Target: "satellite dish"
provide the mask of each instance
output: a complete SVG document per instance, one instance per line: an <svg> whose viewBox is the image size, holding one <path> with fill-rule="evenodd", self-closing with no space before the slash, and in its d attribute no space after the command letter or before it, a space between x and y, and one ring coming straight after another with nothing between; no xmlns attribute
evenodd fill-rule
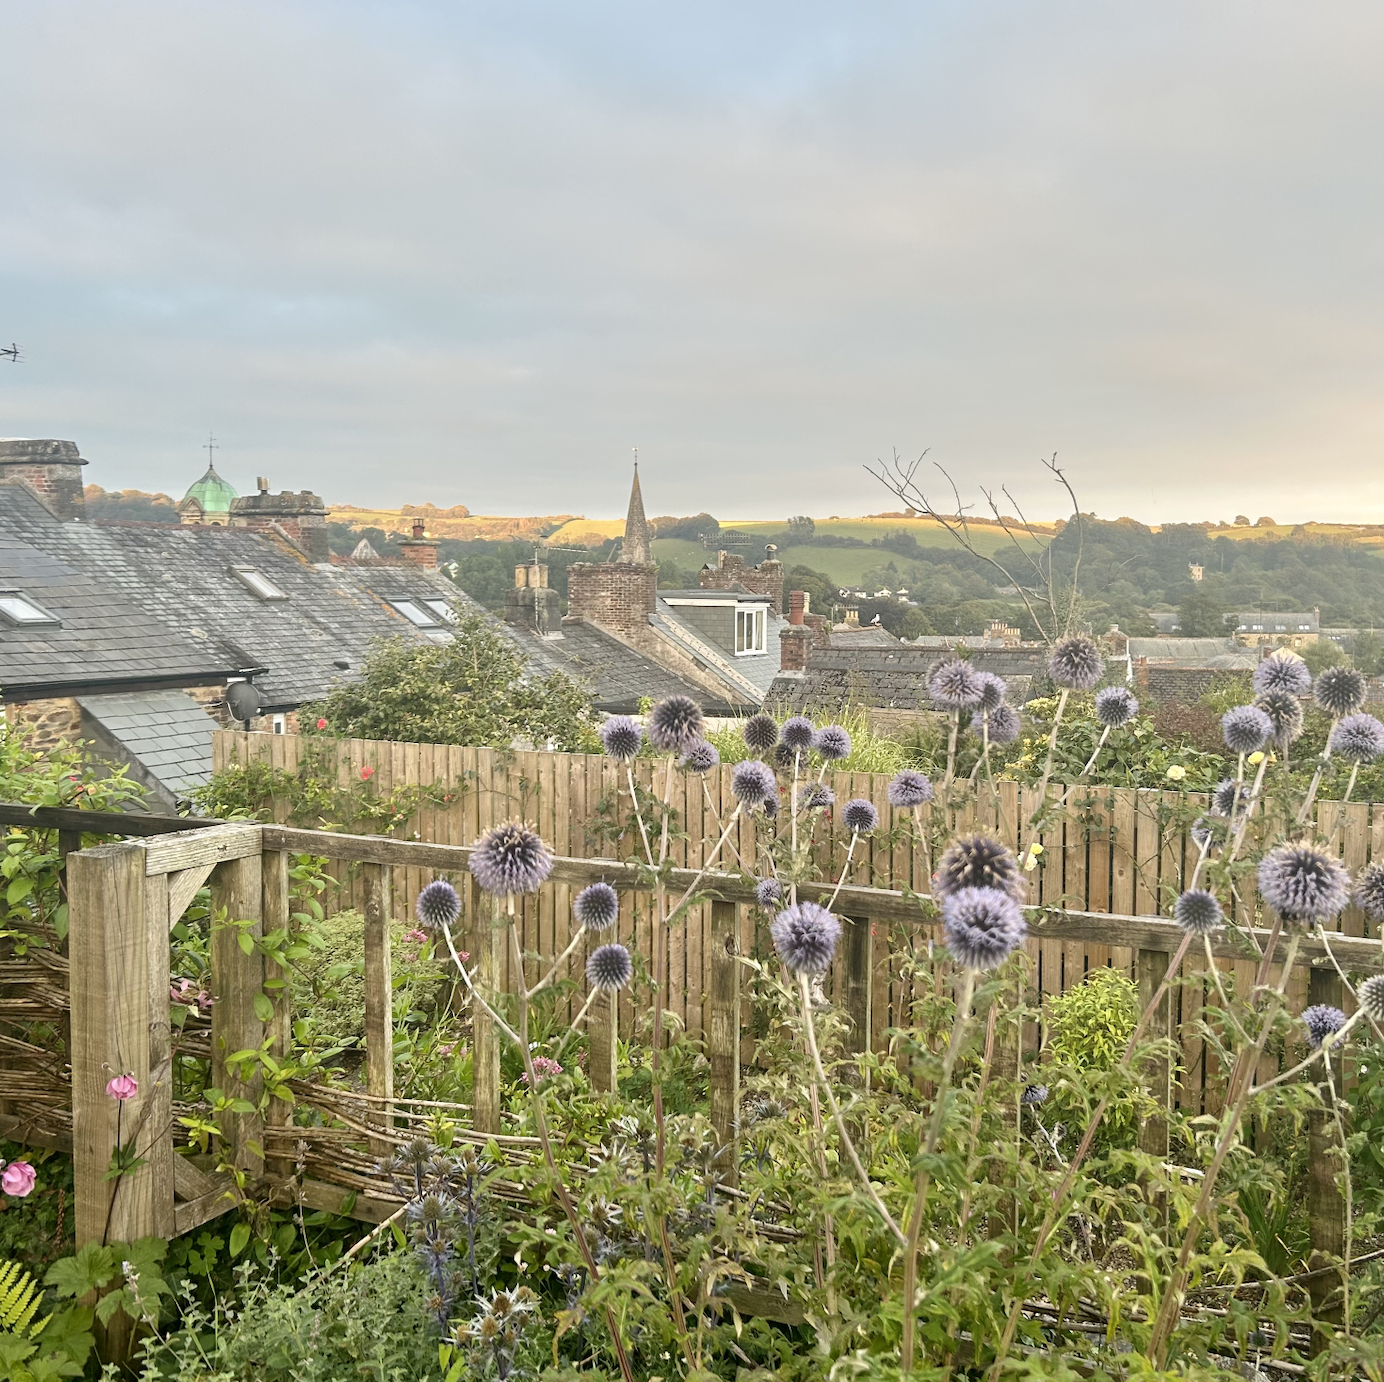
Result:
<svg viewBox="0 0 1384 1382"><path fill-rule="evenodd" d="M258 688L248 681L240 681L229 684L226 693L226 702L233 716L238 720L247 724L259 713L263 703L261 694Z"/></svg>

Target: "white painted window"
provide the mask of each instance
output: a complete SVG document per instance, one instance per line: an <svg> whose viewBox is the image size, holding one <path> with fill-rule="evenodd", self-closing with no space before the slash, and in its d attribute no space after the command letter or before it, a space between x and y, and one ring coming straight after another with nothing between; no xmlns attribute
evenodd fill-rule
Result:
<svg viewBox="0 0 1384 1382"><path fill-rule="evenodd" d="M436 627L439 622L438 618L428 610L424 609L420 603L410 600L397 600L392 602L394 609L416 626L422 628L429 628Z"/></svg>
<svg viewBox="0 0 1384 1382"><path fill-rule="evenodd" d="M249 566L235 566L231 568L233 575L262 600L271 601L284 600L288 598L287 594L261 572Z"/></svg>
<svg viewBox="0 0 1384 1382"><path fill-rule="evenodd" d="M761 654L767 651L766 633L767 609L763 605L736 608L735 646L736 656Z"/></svg>
<svg viewBox="0 0 1384 1382"><path fill-rule="evenodd" d="M17 625L57 625L60 621L17 591L2 591L0 595L0 613L9 623Z"/></svg>
<svg viewBox="0 0 1384 1382"><path fill-rule="evenodd" d="M428 599L423 602L442 622L456 623L456 614L450 602L444 599Z"/></svg>
<svg viewBox="0 0 1384 1382"><path fill-rule="evenodd" d="M280 735L286 733L286 723L285 716L281 714L272 715L272 733Z"/></svg>

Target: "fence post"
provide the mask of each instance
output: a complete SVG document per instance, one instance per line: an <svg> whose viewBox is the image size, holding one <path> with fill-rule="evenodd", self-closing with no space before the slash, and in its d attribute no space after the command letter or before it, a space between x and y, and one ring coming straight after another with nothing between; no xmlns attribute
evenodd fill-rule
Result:
<svg viewBox="0 0 1384 1382"><path fill-rule="evenodd" d="M1343 1168L1343 1151L1335 1118L1328 1104L1331 1096L1324 1072L1320 1072L1322 1106L1309 1111L1308 1204L1311 1249L1307 1266L1313 1271L1340 1263L1344 1258L1346 1227L1345 1201L1337 1180ZM1335 1327L1343 1321L1344 1272L1328 1272L1310 1279L1308 1285L1312 1305L1314 1354L1324 1350ZM1313 967L1309 973L1309 1003L1339 1007L1343 999L1343 984L1333 968ZM1339 1055L1332 1054L1331 1074L1337 1094L1343 1094L1344 1063ZM1342 1107L1342 1119L1348 1115Z"/></svg>
<svg viewBox="0 0 1384 1382"><path fill-rule="evenodd" d="M1166 1053L1148 1059L1142 1072L1149 1093L1160 1112L1141 1120L1138 1132L1138 1144L1141 1151L1166 1161L1169 1155L1169 1117L1172 1099L1171 1067ZM1167 973L1170 956L1164 951L1141 949L1136 954L1136 971L1139 995L1138 1001L1141 1012L1147 1009ZM1168 990L1150 1019L1147 1029L1148 1039L1164 1041L1171 1037L1171 990ZM1159 1216L1167 1216L1167 1196L1159 1191L1154 1206Z"/></svg>
<svg viewBox="0 0 1384 1382"><path fill-rule="evenodd" d="M711 904L711 933L709 990L710 1006L707 1050L710 1066L710 1117L718 1138L718 1158L726 1173L733 1179L736 1171L735 1141L738 1129L738 1106L740 1079L740 944L738 907L732 903L714 900Z"/></svg>
<svg viewBox="0 0 1384 1382"><path fill-rule="evenodd" d="M392 1011L392 977L390 923L392 888L392 868L383 864L366 863L361 867L364 896L365 1029L367 1093L391 1101L394 1090ZM385 1131L393 1131L393 1105L387 1103L378 1107L379 1120ZM372 1138L370 1144L373 1155L384 1157L392 1154L392 1145L386 1138Z"/></svg>
<svg viewBox="0 0 1384 1382"><path fill-rule="evenodd" d="M500 1037L492 1019L476 1001L472 1002L473 1126L479 1132L496 1133L500 1132ZM471 875L467 877L467 900L472 942L472 970L476 986L492 1004L497 1001L499 984L499 945L503 932L495 924L490 901Z"/></svg>
<svg viewBox="0 0 1384 1382"><path fill-rule="evenodd" d="M269 851L262 855L262 909L263 927L266 932L284 931L287 942L292 940L291 911L289 893L289 855L282 851ZM275 964L266 963L266 977L283 981L283 987L269 991L274 1012L268 1026L269 1052L276 1061L283 1062L291 1051L292 1029L292 1005L288 971ZM286 1100L271 1098L265 1116L267 1138L269 1129L286 1129L292 1125L293 1108ZM266 1171L273 1175L288 1176L292 1174L294 1158L289 1154L286 1143L279 1143L272 1154L266 1144Z"/></svg>
<svg viewBox="0 0 1384 1382"><path fill-rule="evenodd" d="M266 1027L255 1012L255 997L263 992L265 969L263 955L255 944L263 935L263 879L260 853L219 863L212 877L211 894L213 917L225 908L225 924L213 924L210 945L213 993L212 1026L212 1081L228 1098L245 1100L258 1107L264 1081L257 1063L243 1080L227 1063L238 1051L261 1048ZM246 1114L220 1114L228 1161L254 1177L263 1171L263 1117L258 1111ZM241 935L248 935L252 943L248 955L242 947Z"/></svg>

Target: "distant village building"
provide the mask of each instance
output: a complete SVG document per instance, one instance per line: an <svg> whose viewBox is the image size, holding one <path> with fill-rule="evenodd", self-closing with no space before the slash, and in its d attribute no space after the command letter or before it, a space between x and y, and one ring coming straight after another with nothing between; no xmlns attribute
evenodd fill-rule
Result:
<svg viewBox="0 0 1384 1382"><path fill-rule="evenodd" d="M1284 613L1268 611L1254 611L1238 613L1227 617L1239 639L1247 645L1298 648L1318 641L1320 634L1320 609L1315 608L1309 612Z"/></svg>

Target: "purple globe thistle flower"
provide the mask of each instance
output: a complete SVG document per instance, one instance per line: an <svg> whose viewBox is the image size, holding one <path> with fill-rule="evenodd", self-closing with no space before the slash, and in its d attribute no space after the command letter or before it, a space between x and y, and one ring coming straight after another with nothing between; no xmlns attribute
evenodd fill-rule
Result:
<svg viewBox="0 0 1384 1382"><path fill-rule="evenodd" d="M1088 637L1077 635L1059 641L1053 648L1048 661L1048 673L1058 687L1081 691L1092 690L1104 673L1104 660L1094 642Z"/></svg>
<svg viewBox="0 0 1384 1382"><path fill-rule="evenodd" d="M1327 1037L1340 1031L1345 1025L1347 1020L1346 1015L1341 1009L1330 1005L1317 1004L1305 1008L1300 1015L1301 1020L1306 1028L1309 1042L1313 1048L1319 1048Z"/></svg>
<svg viewBox="0 0 1384 1382"><path fill-rule="evenodd" d="M598 881L590 884L579 892L573 900L573 915L580 925L590 931L602 931L615 924L619 913L618 895L613 887L604 881Z"/></svg>
<svg viewBox="0 0 1384 1382"><path fill-rule="evenodd" d="M704 725L702 709L689 697L675 693L666 697L653 706L648 719L648 736L654 747L665 752L680 752L702 738Z"/></svg>
<svg viewBox="0 0 1384 1382"><path fill-rule="evenodd" d="M816 732L811 720L803 716L793 716L782 725L781 736L782 742L788 749L798 753L805 753L811 749Z"/></svg>
<svg viewBox="0 0 1384 1382"><path fill-rule="evenodd" d="M879 826L879 813L871 802L865 799L858 798L848 801L842 809L842 821L854 834L869 835Z"/></svg>
<svg viewBox="0 0 1384 1382"><path fill-rule="evenodd" d="M955 961L972 970L989 970L1002 963L1017 947L1028 933L1018 902L1008 893L992 887L966 887L948 895L942 903L944 939Z"/></svg>
<svg viewBox="0 0 1384 1382"><path fill-rule="evenodd" d="M759 759L748 759L736 764L732 770L731 792L746 809L764 805L769 799L777 797L777 783L773 771Z"/></svg>
<svg viewBox="0 0 1384 1382"><path fill-rule="evenodd" d="M809 782L800 785L798 792L798 808L805 811L820 809L830 809L835 803L835 792L823 783Z"/></svg>
<svg viewBox="0 0 1384 1382"><path fill-rule="evenodd" d="M594 949L587 959L586 976L592 988L603 991L613 992L623 989L630 981L633 971L632 960L626 947L618 943L608 943Z"/></svg>
<svg viewBox="0 0 1384 1382"><path fill-rule="evenodd" d="M1212 795L1212 810L1215 815L1230 816L1234 810L1244 807L1248 802L1250 790L1244 783L1228 777L1218 783Z"/></svg>
<svg viewBox="0 0 1384 1382"><path fill-rule="evenodd" d="M1384 973L1367 977L1358 987L1356 993L1358 1007L1368 1019L1376 1023L1384 1022Z"/></svg>
<svg viewBox="0 0 1384 1382"><path fill-rule="evenodd" d="M1274 738L1284 748L1297 740L1303 731L1303 713L1301 701L1289 692L1271 691L1260 695L1255 703L1268 717L1273 727Z"/></svg>
<svg viewBox="0 0 1384 1382"><path fill-rule="evenodd" d="M916 770L906 768L899 771L891 781L888 787L888 800L894 808L907 809L923 805L933 800L934 792L931 782L924 774Z"/></svg>
<svg viewBox="0 0 1384 1382"><path fill-rule="evenodd" d="M981 688L978 708L982 713L990 714L1004 703L1007 692L1007 683L999 675L986 671L977 673Z"/></svg>
<svg viewBox="0 0 1384 1382"><path fill-rule="evenodd" d="M1329 740L1332 751L1345 759L1355 762L1371 762L1384 753L1384 724L1372 715L1357 712L1340 719L1330 732Z"/></svg>
<svg viewBox="0 0 1384 1382"><path fill-rule="evenodd" d="M755 891L756 902L762 908L769 910L775 907L782 901L784 893L782 885L778 879L774 877L760 879L756 884Z"/></svg>
<svg viewBox="0 0 1384 1382"><path fill-rule="evenodd" d="M775 764L778 768L792 770L799 757L787 743L780 741L771 752Z"/></svg>
<svg viewBox="0 0 1384 1382"><path fill-rule="evenodd" d="M1098 691L1095 698L1095 714L1101 724L1110 728L1119 728L1129 723L1138 713L1139 703L1136 697L1124 686L1110 686Z"/></svg>
<svg viewBox="0 0 1384 1382"><path fill-rule="evenodd" d="M1038 1106L1045 1102L1049 1096L1049 1089L1046 1085L1036 1084L1026 1084L1021 1096L1021 1103L1030 1106Z"/></svg>
<svg viewBox="0 0 1384 1382"><path fill-rule="evenodd" d="M1002 704L988 715L987 735L990 742L998 744L1010 743L1017 739L1021 731L1021 722L1019 714L1015 709L1007 704Z"/></svg>
<svg viewBox="0 0 1384 1382"><path fill-rule="evenodd" d="M1303 842L1292 842L1276 848L1265 855L1258 866L1257 879L1260 893L1284 921L1314 923L1336 916L1348 905L1350 897L1350 878L1346 870L1336 858Z"/></svg>
<svg viewBox="0 0 1384 1382"><path fill-rule="evenodd" d="M1017 860L1011 850L996 840L981 833L959 837L950 843L940 858L932 881L934 898L941 899L967 888L994 889L1004 892L1020 904L1024 900L1025 888Z"/></svg>
<svg viewBox="0 0 1384 1382"><path fill-rule="evenodd" d="M1213 838L1213 831L1207 817L1199 815L1190 828L1189 833L1194 843L1199 847L1207 847Z"/></svg>
<svg viewBox="0 0 1384 1382"><path fill-rule="evenodd" d="M507 822L488 831L475 843L469 865L470 871L484 892L497 896L535 892L550 875L555 857L536 832L520 822Z"/></svg>
<svg viewBox="0 0 1384 1382"><path fill-rule="evenodd" d="M769 820L776 818L780 809L780 799L777 790L764 800L762 807L764 817Z"/></svg>
<svg viewBox="0 0 1384 1382"><path fill-rule="evenodd" d="M692 742L683 754L680 763L685 770L697 774L704 774L720 762L720 754L716 747L703 739Z"/></svg>
<svg viewBox="0 0 1384 1382"><path fill-rule="evenodd" d="M1310 671L1300 657L1279 650L1260 661L1253 674L1253 686L1256 693L1279 691L1294 695L1306 695L1311 688L1312 681Z"/></svg>
<svg viewBox="0 0 1384 1382"><path fill-rule="evenodd" d="M610 717L597 729L606 755L620 761L628 761L637 756L642 742L642 729L635 720L628 716L619 715Z"/></svg>
<svg viewBox="0 0 1384 1382"><path fill-rule="evenodd" d="M793 975L815 975L825 972L832 960L840 935L840 923L832 913L817 903L804 901L788 907L779 913L770 927L771 939L786 970Z"/></svg>
<svg viewBox="0 0 1384 1382"><path fill-rule="evenodd" d="M1371 920L1378 921L1384 920L1384 863L1370 863L1361 870L1357 878L1354 895L1357 904Z"/></svg>
<svg viewBox="0 0 1384 1382"><path fill-rule="evenodd" d="M1224 742L1231 752L1238 755L1256 752L1264 746L1274 729L1273 722L1265 712L1255 704L1234 707L1223 714L1221 724Z"/></svg>
<svg viewBox="0 0 1384 1382"><path fill-rule="evenodd" d="M823 728L814 735L813 747L825 760L836 761L849 757L852 745L851 737L844 727L837 725L832 725Z"/></svg>
<svg viewBox="0 0 1384 1382"><path fill-rule="evenodd" d="M1333 716L1338 718L1352 714L1365 702L1366 684L1364 676L1357 670L1339 666L1325 669L1317 677L1313 690L1314 698L1319 706Z"/></svg>
<svg viewBox="0 0 1384 1382"><path fill-rule="evenodd" d="M423 929L429 931L440 931L453 925L461 914L461 899L456 889L447 881L437 878L423 888L416 899L415 914Z"/></svg>
<svg viewBox="0 0 1384 1382"><path fill-rule="evenodd" d="M970 663L960 658L949 658L936 663L929 673L928 688L930 697L937 704L949 710L973 710L981 704L984 692L980 676Z"/></svg>
<svg viewBox="0 0 1384 1382"><path fill-rule="evenodd" d="M1189 889L1181 894L1174 905L1173 919L1182 930L1193 936L1206 936L1224 925L1224 915L1219 901L1210 891L1203 889Z"/></svg>
<svg viewBox="0 0 1384 1382"><path fill-rule="evenodd" d="M780 735L779 726L769 714L759 713L747 718L742 727L742 736L747 746L754 753L761 756L770 752L778 745Z"/></svg>

